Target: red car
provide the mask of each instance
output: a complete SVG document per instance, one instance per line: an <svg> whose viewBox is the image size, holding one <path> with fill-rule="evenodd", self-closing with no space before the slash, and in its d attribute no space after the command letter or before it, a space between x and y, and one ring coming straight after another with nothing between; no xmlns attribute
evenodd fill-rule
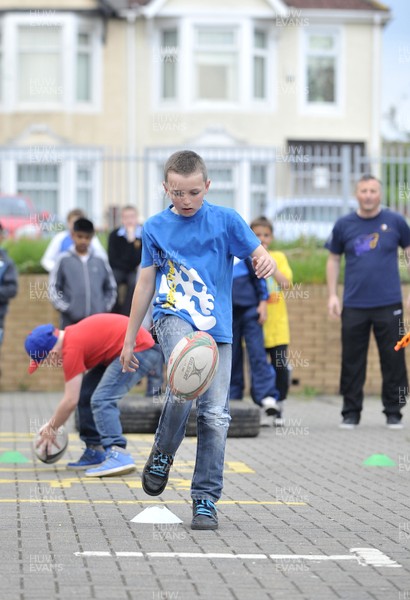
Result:
<svg viewBox="0 0 410 600"><path fill-rule="evenodd" d="M30 198L20 195L0 195L0 221L8 238L13 238L17 239L22 237L37 238L41 237L42 233L42 224L49 216L47 212L37 213Z"/></svg>

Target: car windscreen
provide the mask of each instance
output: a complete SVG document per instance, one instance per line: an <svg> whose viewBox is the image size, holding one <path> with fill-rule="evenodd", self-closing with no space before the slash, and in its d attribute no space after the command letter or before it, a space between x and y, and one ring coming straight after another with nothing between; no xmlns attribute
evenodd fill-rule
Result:
<svg viewBox="0 0 410 600"><path fill-rule="evenodd" d="M0 196L0 216L7 216L26 217L30 217L30 211L24 198L14 197Z"/></svg>

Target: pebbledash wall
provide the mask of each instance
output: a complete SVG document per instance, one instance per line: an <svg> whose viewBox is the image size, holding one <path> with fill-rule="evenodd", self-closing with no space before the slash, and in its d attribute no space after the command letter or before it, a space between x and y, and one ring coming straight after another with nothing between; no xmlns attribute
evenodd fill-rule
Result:
<svg viewBox="0 0 410 600"><path fill-rule="evenodd" d="M325 285L300 285L288 292L287 302L291 331L291 343L287 354L292 368L292 378L300 383L291 387L291 392L315 392L325 394L337 394L340 374L340 322L331 320L327 317L327 293ZM41 367L32 376L27 373L28 359L24 349L24 340L28 332L39 324L51 322L58 326L58 315L48 300L48 280L46 275L24 275L19 277L19 292L17 297L11 301L5 328L5 338L0 357L1 365L0 391L54 391L63 389L63 377L60 369ZM365 390L367 394L380 394L381 385L379 363L376 347L372 338L370 349ZM406 350L408 366L410 374L410 353ZM410 289L403 289L404 298ZM407 329L406 324L405 318L403 326Z"/></svg>

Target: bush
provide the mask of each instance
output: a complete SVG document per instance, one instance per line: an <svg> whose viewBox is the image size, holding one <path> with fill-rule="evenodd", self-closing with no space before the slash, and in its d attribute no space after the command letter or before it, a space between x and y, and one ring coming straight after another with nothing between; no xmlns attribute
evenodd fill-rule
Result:
<svg viewBox="0 0 410 600"><path fill-rule="evenodd" d="M19 273L23 274L28 273L33 273L37 274L46 273L40 263L42 257L50 241L50 238L36 239L23 238L18 240L6 240L3 245L6 250L15 263ZM107 235L103 233L98 235L103 247L107 248Z"/></svg>
<svg viewBox="0 0 410 600"><path fill-rule="evenodd" d="M286 243L274 242L271 249L285 252L293 272L293 283L316 284L324 284L326 280L326 263L329 252L323 247L323 243L313 238L302 238L296 242ZM39 262L49 242L49 239L32 240L27 238L18 240L8 240L3 244L10 256L16 263L19 273L46 273ZM408 283L410 278L406 264L401 251L399 263L402 283ZM107 248L107 234L97 234L103 246ZM340 279L343 280L344 262L342 258Z"/></svg>

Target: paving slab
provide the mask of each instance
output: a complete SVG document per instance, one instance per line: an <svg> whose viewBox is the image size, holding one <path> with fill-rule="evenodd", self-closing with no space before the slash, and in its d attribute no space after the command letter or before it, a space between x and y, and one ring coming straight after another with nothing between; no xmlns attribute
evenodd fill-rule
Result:
<svg viewBox="0 0 410 600"><path fill-rule="evenodd" d="M191 531L191 507L189 490L196 450L196 438L186 438L177 455L166 491L157 498L148 497L141 489L140 474L152 445L152 434L127 434L129 449L136 460L137 472L126 476L95 479L65 469L65 462L78 458L83 448L71 421L69 425L70 439L66 456L52 466L35 461L31 445L32 436L49 416L60 395L32 393L1 393L0 398L0 597L10 600L64 599L187 600L198 598L213 600L410 600L410 515L408 507L410 488L410 424L399 432L386 429L379 398L367 398L361 424L355 431L340 430L340 397L288 398L283 428L262 428L256 438L228 438L226 457L224 494L218 505L220 528L216 531ZM152 506L167 506L183 523L146 524L130 522L133 517ZM377 466L365 465L366 459L380 454L391 459ZM10 452L25 458L27 462L10 462Z"/></svg>

